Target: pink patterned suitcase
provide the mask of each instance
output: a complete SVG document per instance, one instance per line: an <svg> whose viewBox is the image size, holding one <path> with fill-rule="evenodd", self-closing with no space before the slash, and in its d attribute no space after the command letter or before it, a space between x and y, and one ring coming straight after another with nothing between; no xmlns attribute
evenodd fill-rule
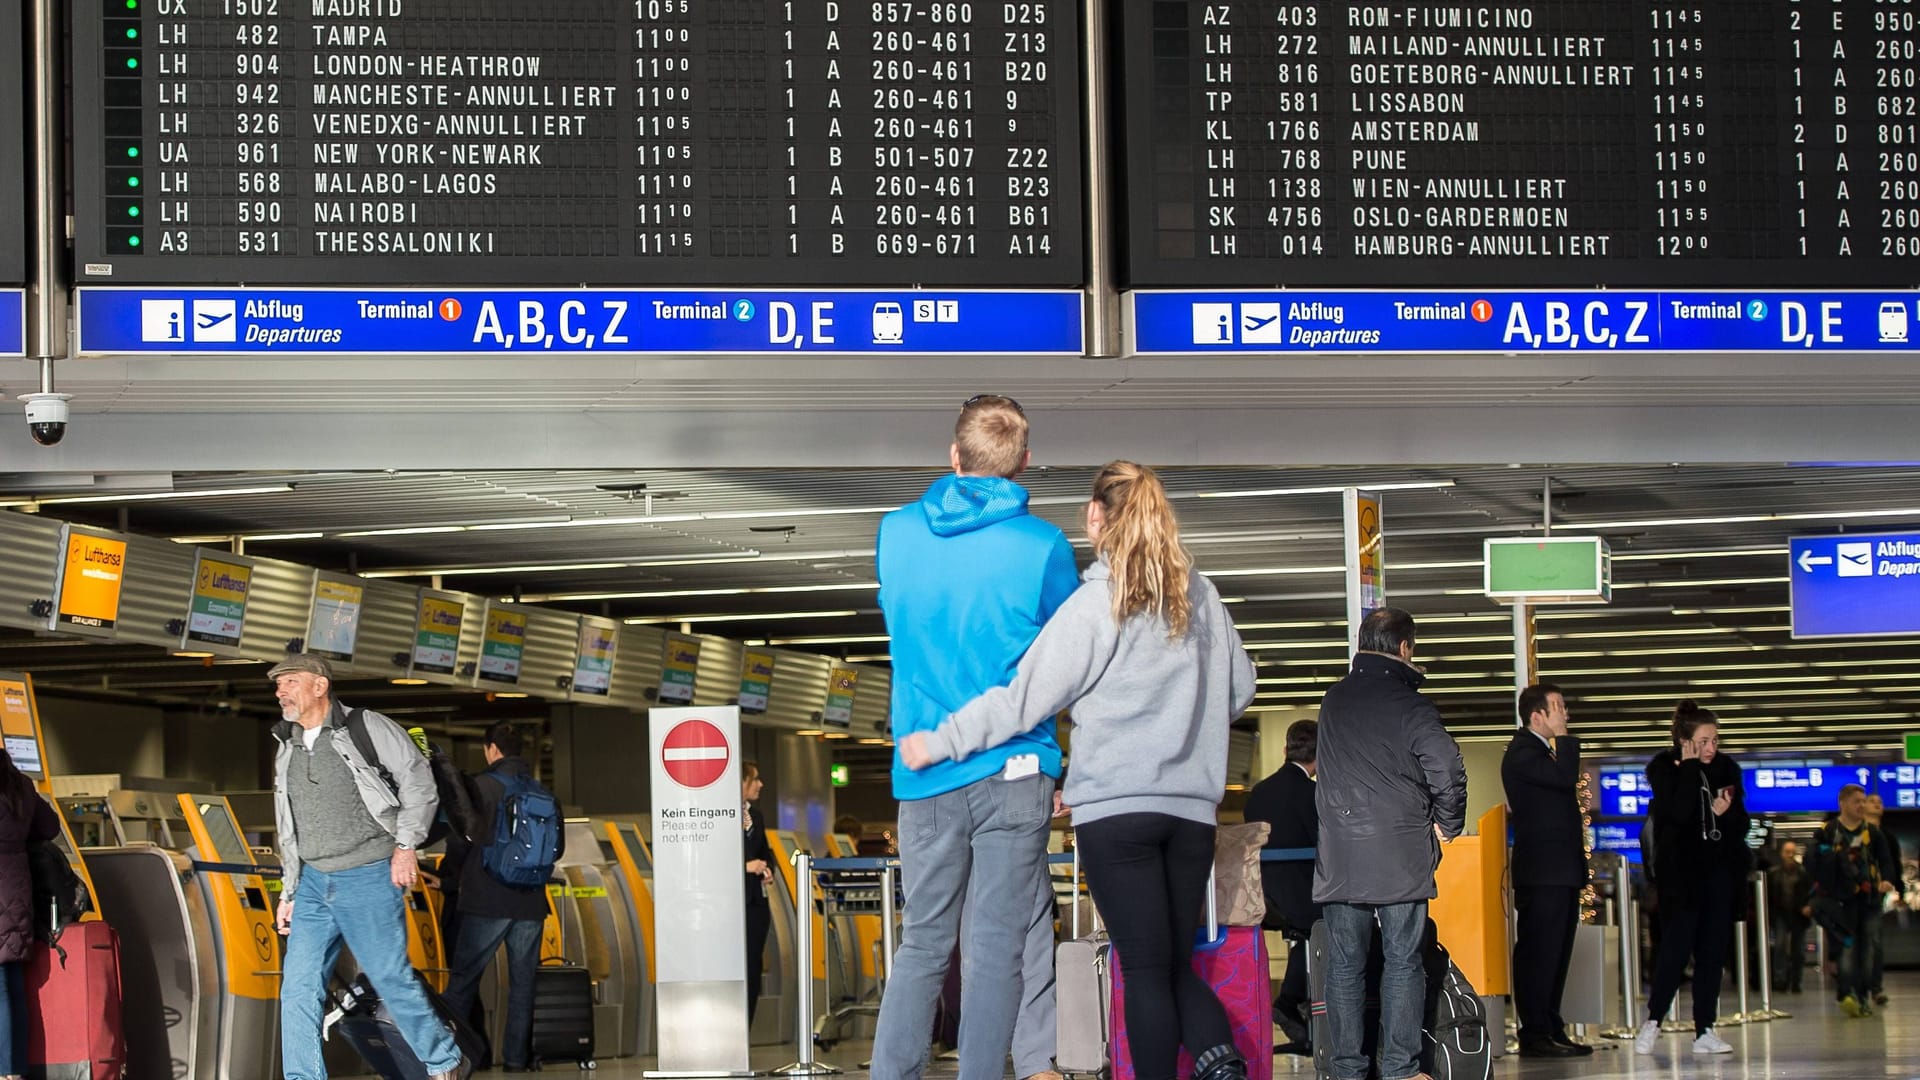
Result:
<svg viewBox="0 0 1920 1080"><path fill-rule="evenodd" d="M1196 942L1192 966L1211 987L1225 1008L1233 1028L1235 1044L1247 1062L1249 1080L1273 1080L1273 1054L1270 973L1264 938L1259 927L1225 927L1210 940L1203 930ZM1112 955L1111 1051L1113 1080L1136 1080L1124 1023L1124 962L1116 950ZM1187 1049L1181 1051L1177 1076L1186 1077L1192 1074L1193 1060Z"/></svg>

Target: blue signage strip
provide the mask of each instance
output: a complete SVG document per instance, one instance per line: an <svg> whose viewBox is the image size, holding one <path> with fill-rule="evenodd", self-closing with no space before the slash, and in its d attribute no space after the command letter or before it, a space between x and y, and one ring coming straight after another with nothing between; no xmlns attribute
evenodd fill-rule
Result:
<svg viewBox="0 0 1920 1080"><path fill-rule="evenodd" d="M1276 291L1254 292L1141 291L1129 294L1131 349L1136 354L1482 353L1579 352L1897 351L1920 349L1920 293L1879 292L1347 291Z"/></svg>
<svg viewBox="0 0 1920 1080"><path fill-rule="evenodd" d="M1837 810L1839 789L1848 784L1858 784L1871 793L1880 792L1890 807L1897 801L1887 781L1897 767L1880 766L1877 786L1874 765L1824 762L1803 762L1787 765L1764 761L1742 764L1745 806L1751 813L1822 813ZM1600 787L1597 814L1602 817L1639 817L1647 814L1653 797L1642 766L1603 766L1598 769ZM1904 766L1911 788L1920 793L1920 782L1914 782L1914 766Z"/></svg>
<svg viewBox="0 0 1920 1080"><path fill-rule="evenodd" d="M1881 796L1886 807L1890 809L1911 809L1920 808L1920 768L1912 764L1881 765L1877 770L1876 784L1872 790Z"/></svg>
<svg viewBox="0 0 1920 1080"><path fill-rule="evenodd" d="M545 290L83 288L78 291L78 352L90 354L393 354L633 353L1068 354L1083 354L1082 293L1072 290L1033 291Z"/></svg>
<svg viewBox="0 0 1920 1080"><path fill-rule="evenodd" d="M25 291L17 289L0 289L0 357L20 357L25 355Z"/></svg>
<svg viewBox="0 0 1920 1080"><path fill-rule="evenodd" d="M1801 638L1920 635L1920 533L1853 534L1792 538L1789 544L1789 573L1792 637Z"/></svg>

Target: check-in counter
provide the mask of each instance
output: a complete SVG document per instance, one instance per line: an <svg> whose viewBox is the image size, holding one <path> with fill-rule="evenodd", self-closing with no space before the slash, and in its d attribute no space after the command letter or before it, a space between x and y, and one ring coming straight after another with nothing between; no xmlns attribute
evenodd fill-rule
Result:
<svg viewBox="0 0 1920 1080"><path fill-rule="evenodd" d="M273 1075L277 1072L279 1000L282 951L274 923L274 904L228 804L219 796L180 794L175 797L192 844L194 878L213 921L214 964L221 974L215 1075L223 1078Z"/></svg>
<svg viewBox="0 0 1920 1080"><path fill-rule="evenodd" d="M595 1051L604 1056L637 1054L640 1029L638 1018L649 1003L639 941L638 920L619 869L604 857L590 820L566 820L566 850L554 868L557 881L548 888L559 914L563 937L559 955L543 954L542 961L561 959L587 968L594 983Z"/></svg>
<svg viewBox="0 0 1920 1080"><path fill-rule="evenodd" d="M652 866L650 849L636 822L610 820L597 822L602 853L609 858L625 889L635 938L638 943L637 958L641 966L638 981L640 1006L628 1010L625 1026L632 1034L635 1055L650 1055L656 1053L655 1032L656 993L655 910L652 894Z"/></svg>
<svg viewBox="0 0 1920 1080"><path fill-rule="evenodd" d="M1458 836L1443 847L1441 863L1435 874L1437 895L1429 907L1440 941L1481 996L1496 997L1511 993L1504 885L1508 856L1506 807L1498 804L1480 818L1477 835Z"/></svg>

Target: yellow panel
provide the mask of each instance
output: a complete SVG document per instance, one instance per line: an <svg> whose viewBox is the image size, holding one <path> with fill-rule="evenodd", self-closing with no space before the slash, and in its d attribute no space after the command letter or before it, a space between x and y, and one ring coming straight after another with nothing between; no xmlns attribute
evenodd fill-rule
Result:
<svg viewBox="0 0 1920 1080"><path fill-rule="evenodd" d="M1509 994L1508 935L1503 887L1507 855L1505 806L1499 804L1480 819L1478 835L1460 837L1443 846L1443 858L1436 875L1438 897L1429 907L1441 942L1479 994L1490 996Z"/></svg>
<svg viewBox="0 0 1920 1080"><path fill-rule="evenodd" d="M655 906L650 886L641 872L618 822L602 821L602 828L610 841L618 864L628 886L640 924L647 975L649 979L657 979L655 944Z"/></svg>
<svg viewBox="0 0 1920 1080"><path fill-rule="evenodd" d="M214 900L217 933L222 934L228 989L237 996L258 1000L276 1000L279 988L279 944L274 925L274 903L261 878L253 874L218 873L210 892ZM224 797L180 793L177 798L192 839L203 862L224 862L198 805L201 800L214 804L231 819L232 812ZM246 862L252 864L252 852L246 851Z"/></svg>
<svg viewBox="0 0 1920 1080"><path fill-rule="evenodd" d="M808 882L803 892L796 882L796 872L785 834L774 830L767 830L767 839L798 907L811 911L813 974L814 979L823 980L827 977L825 921L816 902L818 890L814 882Z"/></svg>
<svg viewBox="0 0 1920 1080"><path fill-rule="evenodd" d="M441 935L436 906L424 883L416 883L405 895L408 919L409 955L416 969L437 992L445 990L449 977L450 959L447 955Z"/></svg>
<svg viewBox="0 0 1920 1080"><path fill-rule="evenodd" d="M547 887L548 915L543 925L541 952L541 962L567 963L569 959L565 954L564 938L558 912L557 900L565 898L567 885L550 883Z"/></svg>

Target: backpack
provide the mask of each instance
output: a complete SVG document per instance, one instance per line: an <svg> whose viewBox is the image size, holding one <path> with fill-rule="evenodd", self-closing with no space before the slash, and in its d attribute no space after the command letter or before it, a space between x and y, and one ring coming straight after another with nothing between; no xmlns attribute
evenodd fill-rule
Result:
<svg viewBox="0 0 1920 1080"><path fill-rule="evenodd" d="M34 939L58 949L58 941L63 930L92 909L92 898L85 884L74 870L65 852L52 841L28 845L27 853L32 887L32 918Z"/></svg>
<svg viewBox="0 0 1920 1080"><path fill-rule="evenodd" d="M559 849L563 821L557 801L551 793L527 775L497 774L492 777L502 785L503 793L497 808L492 835L486 838L482 851L482 863L491 876L502 884L515 887L534 887L544 885L552 873Z"/></svg>
<svg viewBox="0 0 1920 1080"><path fill-rule="evenodd" d="M1437 987L1432 984L1431 963L1422 1059L1425 1070L1434 1080L1486 1080L1490 1077L1492 1055L1484 1004L1459 968L1448 957Z"/></svg>
<svg viewBox="0 0 1920 1080"><path fill-rule="evenodd" d="M367 729L364 709L356 708L348 712L345 726L350 739L362 758L372 766L388 789L398 800L399 786L391 771L377 753ZM445 788L440 782L440 775L436 773L436 786L442 799L426 836L419 846L429 846L443 839L453 830L448 813ZM432 756L429 752L430 768L432 763Z"/></svg>

